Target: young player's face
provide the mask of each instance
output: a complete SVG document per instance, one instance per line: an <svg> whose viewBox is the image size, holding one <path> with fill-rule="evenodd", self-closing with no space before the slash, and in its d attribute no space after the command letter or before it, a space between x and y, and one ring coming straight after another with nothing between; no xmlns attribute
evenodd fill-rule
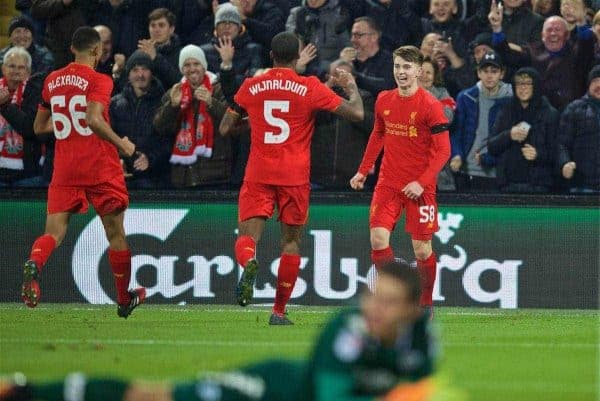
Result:
<svg viewBox="0 0 600 401"><path fill-rule="evenodd" d="M8 82L9 86L12 89L29 78L30 72L25 58L17 55L13 55L8 57L5 63L2 64L2 71L3 75Z"/></svg>
<svg viewBox="0 0 600 401"><path fill-rule="evenodd" d="M197 60L193 58L189 58L184 61L182 68L182 72L186 79L189 81L192 88L196 88L200 86L204 78L205 70L202 64Z"/></svg>
<svg viewBox="0 0 600 401"><path fill-rule="evenodd" d="M501 69L493 66L485 66L477 70L478 77L482 83L483 87L489 91L495 90L498 86L504 74Z"/></svg>
<svg viewBox="0 0 600 401"><path fill-rule="evenodd" d="M399 56L396 56L394 59L393 71L395 80L399 88L403 89L407 89L413 87L417 85L417 80L421 73L421 68L418 64L411 62L405 60Z"/></svg>
<svg viewBox="0 0 600 401"><path fill-rule="evenodd" d="M533 84L533 80L530 76L526 75L518 75L520 76L515 76L514 80L515 84L515 94L521 102L528 103L532 97L534 89Z"/></svg>
<svg viewBox="0 0 600 401"><path fill-rule="evenodd" d="M435 71L433 65L429 62L424 62L422 66L422 72L418 80L419 86L424 87L422 88L428 89L432 87L434 81Z"/></svg>
<svg viewBox="0 0 600 401"><path fill-rule="evenodd" d="M597 100L600 100L600 78L596 78L591 81L588 90L588 94L589 92L590 96Z"/></svg>
<svg viewBox="0 0 600 401"><path fill-rule="evenodd" d="M216 36L219 38L229 37L232 40L238 36L241 29L239 25L233 22L227 21L219 23L216 27Z"/></svg>
<svg viewBox="0 0 600 401"><path fill-rule="evenodd" d="M23 27L19 27L14 29L9 38L12 45L22 47L28 49L31 45L33 38L32 32L28 29Z"/></svg>
<svg viewBox="0 0 600 401"><path fill-rule="evenodd" d="M557 52L561 50L566 43L568 36L568 32L567 28L564 23L564 21L557 17L552 17L547 19L543 26L542 35L542 41L545 45L546 49L552 52Z"/></svg>
<svg viewBox="0 0 600 401"><path fill-rule="evenodd" d="M148 68L144 66L139 65L133 67L130 72L128 78L134 90L146 93L150 87L152 77L152 73Z"/></svg>
<svg viewBox="0 0 600 401"><path fill-rule="evenodd" d="M367 325L367 329L372 336L385 342L390 342L395 340L397 336L399 328L412 322L420 315L420 308L417 302L411 301L409 298L408 289L405 283L389 275L384 274L380 274L377 280L375 292L364 295L361 299L361 311Z"/></svg>
<svg viewBox="0 0 600 401"><path fill-rule="evenodd" d="M446 22L451 19L453 15L457 13L458 9L457 7L456 0L432 0L430 6L430 13L434 21L441 22Z"/></svg>
<svg viewBox="0 0 600 401"><path fill-rule="evenodd" d="M159 18L159 19L151 21L149 25L149 29L150 39L155 41L158 45L159 44L167 43L170 39L174 31L175 27L170 25L166 18Z"/></svg>

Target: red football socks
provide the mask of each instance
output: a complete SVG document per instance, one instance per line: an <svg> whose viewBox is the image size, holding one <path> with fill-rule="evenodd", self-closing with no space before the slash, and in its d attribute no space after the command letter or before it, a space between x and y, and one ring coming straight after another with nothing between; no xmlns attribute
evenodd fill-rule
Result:
<svg viewBox="0 0 600 401"><path fill-rule="evenodd" d="M377 250L371 250L371 257L372 263L376 266L377 270L387 263L394 260L394 256L392 248L389 246L383 249Z"/></svg>
<svg viewBox="0 0 600 401"><path fill-rule="evenodd" d="M275 303L272 311L277 314L282 315L285 313L285 308L292 294L299 272L301 258L300 255L286 254L282 254L280 260L278 271L276 296L275 297Z"/></svg>
<svg viewBox="0 0 600 401"><path fill-rule="evenodd" d="M256 249L256 244L254 240L251 236L243 235L238 237L235 244L235 256L238 264L239 264L243 267L245 267L249 260L253 259L255 257Z"/></svg>
<svg viewBox="0 0 600 401"><path fill-rule="evenodd" d="M56 240L52 236L48 234L44 234L36 239L32 246L32 247L29 259L35 262L40 272L50 256L56 247Z"/></svg>
<svg viewBox="0 0 600 401"><path fill-rule="evenodd" d="M117 293L117 302L122 305L128 304L130 300L130 296L128 291L131 275L131 253L129 249L119 251L115 250L109 249L108 254L109 259Z"/></svg>
<svg viewBox="0 0 600 401"><path fill-rule="evenodd" d="M433 302L432 295L434 284L436 278L436 274L437 256L433 251L428 258L424 260L417 260L417 267L418 271L421 276L422 286L422 293L420 301L421 306L431 306Z"/></svg>

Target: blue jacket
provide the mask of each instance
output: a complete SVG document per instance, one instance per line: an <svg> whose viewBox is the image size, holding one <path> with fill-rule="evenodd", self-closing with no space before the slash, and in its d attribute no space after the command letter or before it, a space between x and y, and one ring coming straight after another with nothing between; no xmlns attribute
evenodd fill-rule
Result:
<svg viewBox="0 0 600 401"><path fill-rule="evenodd" d="M479 117L479 87L475 85L462 91L458 95L455 116L450 132L451 148L451 159L459 154L464 162L474 143ZM495 99L494 104L490 110L488 118L488 138L491 131L497 115L502 106L510 101L511 97L509 97ZM490 167L495 165L495 157L491 156L487 151L487 147L484 147L481 153L481 165Z"/></svg>

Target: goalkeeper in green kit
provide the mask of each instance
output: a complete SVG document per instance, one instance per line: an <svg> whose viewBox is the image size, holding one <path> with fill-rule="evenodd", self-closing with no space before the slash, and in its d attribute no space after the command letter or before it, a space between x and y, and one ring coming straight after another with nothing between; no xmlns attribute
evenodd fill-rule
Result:
<svg viewBox="0 0 600 401"><path fill-rule="evenodd" d="M0 401L206 401L365 401L369 400L402 401L463 400L461 395L443 387L440 381L433 377L436 343L431 333L428 315L419 306L421 287L419 274L403 262L394 261L379 269L375 292L362 295L359 309L345 310L335 316L324 328L308 361L302 362L275 360L257 363L235 371L207 374L195 381L171 384L151 384L108 379L87 378L79 373L71 375L61 382L44 384L4 383L0 388Z"/></svg>

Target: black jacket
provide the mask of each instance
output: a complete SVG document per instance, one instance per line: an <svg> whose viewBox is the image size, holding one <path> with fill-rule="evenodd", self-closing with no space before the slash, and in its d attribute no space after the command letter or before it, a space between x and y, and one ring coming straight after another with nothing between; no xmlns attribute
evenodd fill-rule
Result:
<svg viewBox="0 0 600 401"><path fill-rule="evenodd" d="M561 116L558 135L558 167L560 172L565 163L573 160L576 164L575 174L570 183L570 187L587 187L600 190L600 108L592 103L591 95L587 94L581 98L574 101L567 106Z"/></svg>
<svg viewBox="0 0 600 401"><path fill-rule="evenodd" d="M501 109L496 119L488 145L488 152L497 157L496 171L498 184L501 189L511 184L524 184L531 188L540 187L550 190L553 184L553 170L555 155L556 130L558 125L559 117L558 111L550 104L546 98L540 95L538 90L527 109L524 110L516 96ZM511 127L523 121L531 125L528 135L524 142L513 141L510 136ZM536 148L537 158L532 161L525 160L521 150L526 143ZM539 85L539 77L536 84Z"/></svg>
<svg viewBox="0 0 600 401"><path fill-rule="evenodd" d="M356 60L353 63L355 70L357 84L359 88L369 91L375 98L380 91L390 89L395 86L395 81L393 75L393 62L391 53L381 48L376 54L363 62Z"/></svg>
<svg viewBox="0 0 600 401"><path fill-rule="evenodd" d="M233 40L233 45L235 49L232 68L235 73L237 85L241 85L242 81L247 77L253 76L256 71L263 67L263 51L262 46L252 41L250 37L247 33L243 32ZM217 38L213 37L211 43L204 44L201 47L205 54L207 61L209 71L216 73L220 71L221 58L214 46L219 43Z"/></svg>
<svg viewBox="0 0 600 401"><path fill-rule="evenodd" d="M132 85L128 83L121 92L111 99L110 109L110 118L113 129L120 136L127 136L136 146L136 150L146 155L149 161L150 167L146 172L137 172L130 167L127 172L134 173L134 177L150 177L158 179L168 170L168 158L170 154L170 140L156 134L152 124L155 115L161 104L161 100L164 93L163 87L157 79L153 79L149 92L139 98L135 95Z"/></svg>

